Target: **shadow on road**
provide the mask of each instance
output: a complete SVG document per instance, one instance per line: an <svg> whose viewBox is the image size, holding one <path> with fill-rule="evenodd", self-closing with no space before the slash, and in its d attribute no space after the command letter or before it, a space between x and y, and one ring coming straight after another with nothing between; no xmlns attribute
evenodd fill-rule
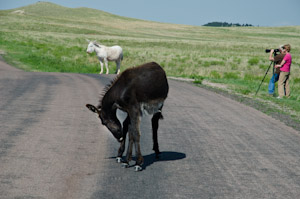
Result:
<svg viewBox="0 0 300 199"><path fill-rule="evenodd" d="M162 151L160 155L159 153L159 158L156 158L156 154L154 153L147 155L143 156L144 158L144 162L143 166L142 166L144 170L149 166L153 164L154 162L167 161L173 161L180 160L186 158L186 154L177 152L165 151L163 153ZM111 157L108 159L114 159L117 157ZM134 156L132 160L135 161L135 157ZM122 158L125 159L125 157ZM132 164L131 168L133 166Z"/></svg>
<svg viewBox="0 0 300 199"><path fill-rule="evenodd" d="M186 154L177 152L164 151L163 153L162 151L160 155L159 153L159 158L156 158L155 152L149 155L144 156L143 155L144 159L143 169L147 169L145 168L151 165L155 162L164 161L172 161L184 159L186 156Z"/></svg>

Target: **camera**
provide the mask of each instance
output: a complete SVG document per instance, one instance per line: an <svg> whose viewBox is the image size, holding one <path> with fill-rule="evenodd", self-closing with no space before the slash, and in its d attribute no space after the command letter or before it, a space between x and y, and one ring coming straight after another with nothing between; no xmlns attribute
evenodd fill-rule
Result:
<svg viewBox="0 0 300 199"><path fill-rule="evenodd" d="M277 53L281 51L278 49L274 49L274 53ZM265 52L268 53L272 50L270 49L266 49Z"/></svg>

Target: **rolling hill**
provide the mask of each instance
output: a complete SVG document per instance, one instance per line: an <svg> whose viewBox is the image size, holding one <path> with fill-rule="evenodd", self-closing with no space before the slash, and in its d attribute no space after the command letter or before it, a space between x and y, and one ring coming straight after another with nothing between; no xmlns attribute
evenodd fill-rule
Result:
<svg viewBox="0 0 300 199"><path fill-rule="evenodd" d="M163 67L169 76L191 77L196 79L200 84L202 80L224 85L231 92L239 93L248 96L253 97L257 88L263 77L269 65L268 56L265 52L265 48L276 48L282 44L290 43L292 47L293 62L291 83L292 87L292 97L287 101L279 102L266 95L268 82L271 76L271 72L267 77L258 96L273 102L276 106L281 107L283 111L288 111L300 118L300 107L297 103L300 99L300 57L300 26L284 27L211 27L170 24L141 20L114 15L100 10L85 8L67 8L52 3L41 2L16 9L0 11L0 52L6 61L15 66L30 71L61 72L88 73L100 73L99 64L95 55L86 55L87 44L86 39L95 40L104 45L121 45L124 50L124 59L121 66L121 70L151 61L155 61ZM115 63L110 63L110 71L114 71Z"/></svg>

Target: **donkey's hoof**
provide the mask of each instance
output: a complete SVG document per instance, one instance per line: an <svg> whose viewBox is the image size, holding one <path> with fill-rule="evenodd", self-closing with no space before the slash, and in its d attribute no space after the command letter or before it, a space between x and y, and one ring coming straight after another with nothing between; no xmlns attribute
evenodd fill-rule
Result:
<svg viewBox="0 0 300 199"><path fill-rule="evenodd" d="M122 162L122 158L120 157L116 157L116 161L117 163L121 163Z"/></svg>
<svg viewBox="0 0 300 199"><path fill-rule="evenodd" d="M137 165L134 167L136 172L139 171L143 170L142 169L142 167L138 165Z"/></svg>
<svg viewBox="0 0 300 199"><path fill-rule="evenodd" d="M129 168L129 164L127 163L123 163L121 164L122 168Z"/></svg>

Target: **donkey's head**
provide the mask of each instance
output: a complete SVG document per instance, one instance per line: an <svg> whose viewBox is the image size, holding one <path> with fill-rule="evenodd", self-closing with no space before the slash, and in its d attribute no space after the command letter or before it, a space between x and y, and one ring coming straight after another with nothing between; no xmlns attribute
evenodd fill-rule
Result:
<svg viewBox="0 0 300 199"><path fill-rule="evenodd" d="M100 108L96 108L94 105L88 104L85 106L91 111L97 114L101 121L103 125L105 125L111 132L116 139L120 142L123 140L122 126L116 115L116 112L114 111L105 111Z"/></svg>
<svg viewBox="0 0 300 199"><path fill-rule="evenodd" d="M95 51L95 47L94 42L90 41L89 42L87 49L87 53L93 53Z"/></svg>
<svg viewBox="0 0 300 199"><path fill-rule="evenodd" d="M98 47L100 47L98 43L95 41L91 41L87 40L89 43L87 49L87 53L93 53L94 52L96 47L100 48Z"/></svg>

